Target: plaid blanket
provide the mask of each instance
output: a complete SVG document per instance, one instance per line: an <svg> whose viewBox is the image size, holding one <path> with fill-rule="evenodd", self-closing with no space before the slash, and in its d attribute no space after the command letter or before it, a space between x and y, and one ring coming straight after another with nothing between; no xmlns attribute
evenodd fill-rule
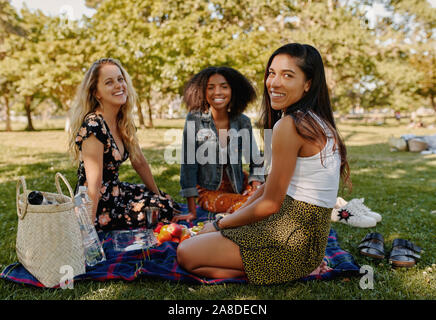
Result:
<svg viewBox="0 0 436 320"><path fill-rule="evenodd" d="M224 279L212 279L199 277L186 271L179 266L176 259L176 251L178 244L174 242L164 242L159 246L151 248L147 250L136 250L121 252L114 250L114 242L110 232L105 233L101 232L99 234L102 241L107 260L91 268L87 267L86 273L75 277L74 281L86 280L105 281L116 279L121 279L127 281L132 281L140 277L158 278L166 280L204 284L237 283L247 283L247 277ZM356 263L352 255L340 248L335 230L331 229L324 259L332 270L322 275L303 277L300 281L317 280L327 280L339 277L359 275L360 268ZM0 275L0 278L18 283L26 284L37 287L45 287L38 280L23 267L20 263L16 262L6 267ZM190 227L200 221L204 221L211 217L208 212L197 208L197 220L192 223L180 222ZM186 205L182 205L182 211L187 211Z"/></svg>

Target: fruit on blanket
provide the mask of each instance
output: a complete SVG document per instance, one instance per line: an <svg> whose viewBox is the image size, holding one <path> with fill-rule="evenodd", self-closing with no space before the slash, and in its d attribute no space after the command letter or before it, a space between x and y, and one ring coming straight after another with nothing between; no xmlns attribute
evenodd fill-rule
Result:
<svg viewBox="0 0 436 320"><path fill-rule="evenodd" d="M204 228L204 226L205 222L201 221L197 223L198 224L188 229L191 231L191 234L195 235Z"/></svg>
<svg viewBox="0 0 436 320"><path fill-rule="evenodd" d="M173 238L172 237L169 231L161 229L160 233L159 233L157 238L160 243L167 242L165 241L169 241Z"/></svg>
<svg viewBox="0 0 436 320"><path fill-rule="evenodd" d="M169 224L164 224L161 228L159 232L164 231L168 231L167 228L168 230Z"/></svg>
<svg viewBox="0 0 436 320"><path fill-rule="evenodd" d="M180 237L180 243L187 239L191 237L191 233L188 228L186 228L182 230L182 233Z"/></svg>
<svg viewBox="0 0 436 320"><path fill-rule="evenodd" d="M178 243L181 242L180 238L176 237L172 237L171 241L174 242Z"/></svg>
<svg viewBox="0 0 436 320"><path fill-rule="evenodd" d="M185 228L182 229L181 237L185 236L186 235L190 235L190 233L189 229L185 227Z"/></svg>
<svg viewBox="0 0 436 320"><path fill-rule="evenodd" d="M157 226L154 230L154 235L156 236L158 243L156 244L160 245L164 242L169 241L179 243L185 240L191 236L191 232L185 225L174 223L166 224L159 222Z"/></svg>
<svg viewBox="0 0 436 320"><path fill-rule="evenodd" d="M200 226L193 226L191 230L196 233L200 231L201 229L202 231L202 227Z"/></svg>
<svg viewBox="0 0 436 320"><path fill-rule="evenodd" d="M164 227L164 223L163 222L159 222L156 227L153 231L157 233L159 233L162 227L163 225Z"/></svg>
<svg viewBox="0 0 436 320"><path fill-rule="evenodd" d="M188 239L192 236L188 233L183 235L182 235L180 239L180 243L187 239Z"/></svg>
<svg viewBox="0 0 436 320"><path fill-rule="evenodd" d="M176 223L170 223L167 229L173 237L178 238L182 235L182 229L180 225Z"/></svg>

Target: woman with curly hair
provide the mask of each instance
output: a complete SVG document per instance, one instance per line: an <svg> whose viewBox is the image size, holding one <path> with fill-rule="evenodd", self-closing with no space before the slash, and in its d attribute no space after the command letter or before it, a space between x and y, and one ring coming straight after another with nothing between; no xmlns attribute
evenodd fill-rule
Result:
<svg viewBox="0 0 436 320"><path fill-rule="evenodd" d="M182 196L187 198L189 211L188 215L176 217L175 220L191 220L196 218L196 206L195 197L203 209L213 213L226 212L231 213L238 209L259 186L264 180L261 170L262 164L261 159L254 161L258 151L250 119L243 113L249 103L255 100L256 94L252 85L242 74L233 68L223 66L221 67L209 67L194 75L186 85L184 93L184 100L189 112L186 118L183 136L181 174L180 180ZM243 156L249 165L249 173L243 172Z"/></svg>

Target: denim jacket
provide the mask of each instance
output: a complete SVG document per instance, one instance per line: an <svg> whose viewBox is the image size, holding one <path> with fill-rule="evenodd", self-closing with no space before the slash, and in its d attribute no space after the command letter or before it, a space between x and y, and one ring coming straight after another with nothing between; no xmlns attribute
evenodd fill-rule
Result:
<svg viewBox="0 0 436 320"><path fill-rule="evenodd" d="M221 183L224 169L226 170L233 189L235 193L242 193L243 189L243 178L242 157L244 154L245 163L249 163L249 173L248 182L257 181L264 182L263 169L263 160L260 156L256 142L252 132L251 120L246 116L242 114L236 116L230 119L230 128L227 148L222 148L219 143L218 133L210 111L207 113L195 112L191 112L187 114L183 135L181 167L180 171L181 196L186 197L198 196L197 184L204 188L211 190L217 190Z"/></svg>

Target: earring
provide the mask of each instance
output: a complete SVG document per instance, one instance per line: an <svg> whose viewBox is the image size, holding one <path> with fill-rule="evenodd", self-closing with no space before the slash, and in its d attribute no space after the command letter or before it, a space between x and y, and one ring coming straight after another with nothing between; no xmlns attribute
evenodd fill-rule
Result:
<svg viewBox="0 0 436 320"><path fill-rule="evenodd" d="M230 114L231 109L229 106L227 109L228 114L229 112Z"/></svg>

